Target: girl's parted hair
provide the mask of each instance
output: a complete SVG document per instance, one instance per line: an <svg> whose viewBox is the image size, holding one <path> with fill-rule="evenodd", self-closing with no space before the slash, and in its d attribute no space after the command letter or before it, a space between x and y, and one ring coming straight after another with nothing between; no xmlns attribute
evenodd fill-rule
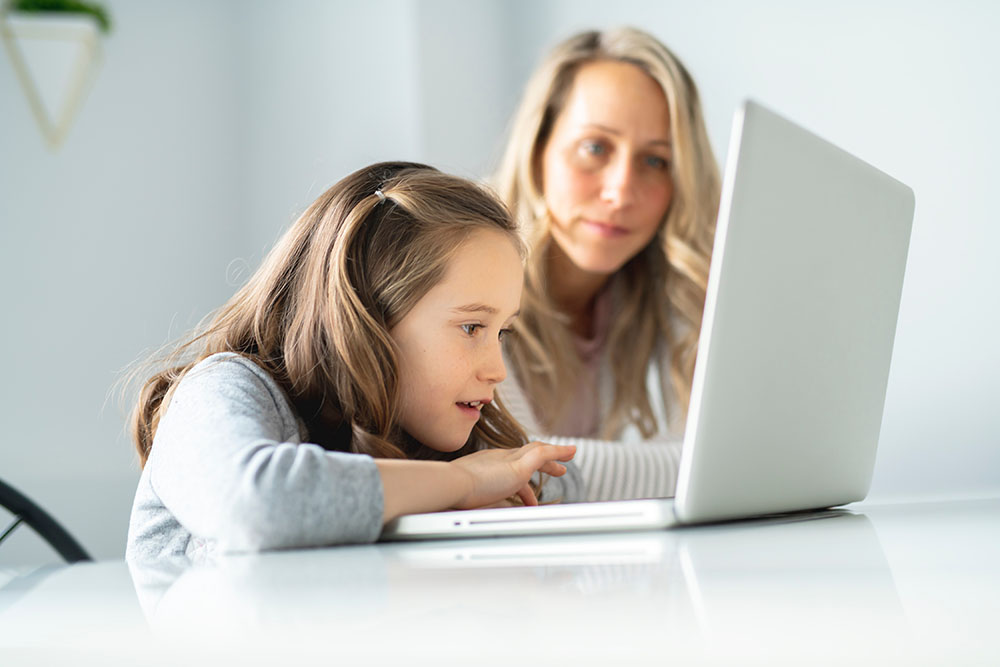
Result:
<svg viewBox="0 0 1000 667"><path fill-rule="evenodd" d="M206 328L181 343L156 365L167 366L145 382L131 418L131 432L143 467L149 455L158 424L179 381L198 361L218 352L236 352L263 367L285 391L306 427L308 440L329 449L364 453L383 458L453 458L483 447L518 447L526 441L523 431L497 400L485 407L464 448L445 456L415 442L397 428L399 382L397 352L389 332L443 276L449 259L469 234L480 229L499 230L522 250L517 228L504 204L481 186L416 163L386 162L360 169L331 187L308 208L278 242L249 281L212 318Z"/></svg>
<svg viewBox="0 0 1000 667"><path fill-rule="evenodd" d="M580 68L587 63L610 60L634 64L659 84L666 98L671 122L673 199L654 240L618 272L620 297L607 341L614 384L614 398L602 435L611 438L626 424L635 423L646 438L658 429L646 387L647 369L663 341L668 347L672 391L680 412L671 428L681 427L688 407L705 296L720 188L718 168L708 140L696 85L680 61L655 37L630 27L601 32L582 32L557 45L536 70L527 85L495 180L499 193L525 227L529 248L521 313L508 347L514 371L540 413L550 423L565 413L581 368L566 319L548 296L545 260L552 241L549 216L538 175L539 160Z"/></svg>

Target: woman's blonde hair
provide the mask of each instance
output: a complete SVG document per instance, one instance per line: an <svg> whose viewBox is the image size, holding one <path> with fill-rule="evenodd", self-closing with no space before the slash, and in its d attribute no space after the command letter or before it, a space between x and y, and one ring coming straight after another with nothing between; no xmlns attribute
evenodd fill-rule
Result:
<svg viewBox="0 0 1000 667"><path fill-rule="evenodd" d="M663 343L668 347L671 384L683 423L689 400L709 267L720 188L718 168L706 133L696 84L679 60L653 36L630 27L607 31L579 33L558 45L543 61L527 84L496 178L499 193L525 227L529 248L522 311L507 349L515 373L548 426L566 411L581 364L575 352L566 316L558 312L547 291L546 258L552 241L549 214L544 199L538 171L540 156L573 85L575 75L583 65L597 61L618 61L636 65L661 86L669 107L673 152L671 172L675 187L672 201L654 240L618 272L616 314L607 339L614 384L613 402L601 435L610 438L628 423L635 423L645 438L658 430L646 385L647 368Z"/></svg>
<svg viewBox="0 0 1000 667"><path fill-rule="evenodd" d="M397 351L389 332L443 276L449 259L471 232L494 229L508 236L521 252L522 242L508 210L494 195L478 185L417 163L377 163L351 174L321 195L281 238L249 281L213 316L208 325L174 348L164 359L154 362L161 370L145 381L131 417L131 432L143 467L150 453L157 426L179 381L199 361L218 352L234 352L249 358L266 370L286 392L307 430L309 440L326 448L367 454L383 458L453 458L483 447L517 448L527 440L521 428L497 400L485 407L464 448L444 457L414 441L398 428L399 379Z"/></svg>

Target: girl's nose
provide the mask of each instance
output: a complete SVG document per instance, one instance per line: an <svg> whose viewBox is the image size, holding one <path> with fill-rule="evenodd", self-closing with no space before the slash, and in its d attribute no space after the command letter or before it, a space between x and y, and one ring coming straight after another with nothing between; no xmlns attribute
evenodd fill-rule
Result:
<svg viewBox="0 0 1000 667"><path fill-rule="evenodd" d="M488 351L484 351L484 358L480 367L480 371L479 376L481 380L492 384L496 384L501 382L505 379L507 374L502 353L502 345L498 339L494 344L490 345Z"/></svg>

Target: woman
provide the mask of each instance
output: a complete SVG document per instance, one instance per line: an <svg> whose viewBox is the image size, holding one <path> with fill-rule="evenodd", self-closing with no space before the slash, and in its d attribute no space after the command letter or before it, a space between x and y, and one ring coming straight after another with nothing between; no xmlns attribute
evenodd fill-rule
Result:
<svg viewBox="0 0 1000 667"><path fill-rule="evenodd" d="M673 495L701 322L720 187L718 169L706 134L696 85L679 60L653 36L631 28L577 34L556 47L531 77L513 123L513 130L496 179L499 193L519 218L529 241L529 257L520 319L505 350L513 372L503 389L505 403L528 430L552 442L570 438L579 445L576 460L587 484L586 497L591 500Z"/></svg>

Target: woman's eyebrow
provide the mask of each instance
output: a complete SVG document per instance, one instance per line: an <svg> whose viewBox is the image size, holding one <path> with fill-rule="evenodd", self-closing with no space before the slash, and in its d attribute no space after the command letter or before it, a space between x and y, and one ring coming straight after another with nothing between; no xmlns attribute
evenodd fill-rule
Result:
<svg viewBox="0 0 1000 667"><path fill-rule="evenodd" d="M614 128L597 123L587 123L582 127L597 129L616 136L621 136L622 132ZM662 146L668 148L672 148L672 141L668 136L667 138L651 140L646 144L651 146L656 145Z"/></svg>

